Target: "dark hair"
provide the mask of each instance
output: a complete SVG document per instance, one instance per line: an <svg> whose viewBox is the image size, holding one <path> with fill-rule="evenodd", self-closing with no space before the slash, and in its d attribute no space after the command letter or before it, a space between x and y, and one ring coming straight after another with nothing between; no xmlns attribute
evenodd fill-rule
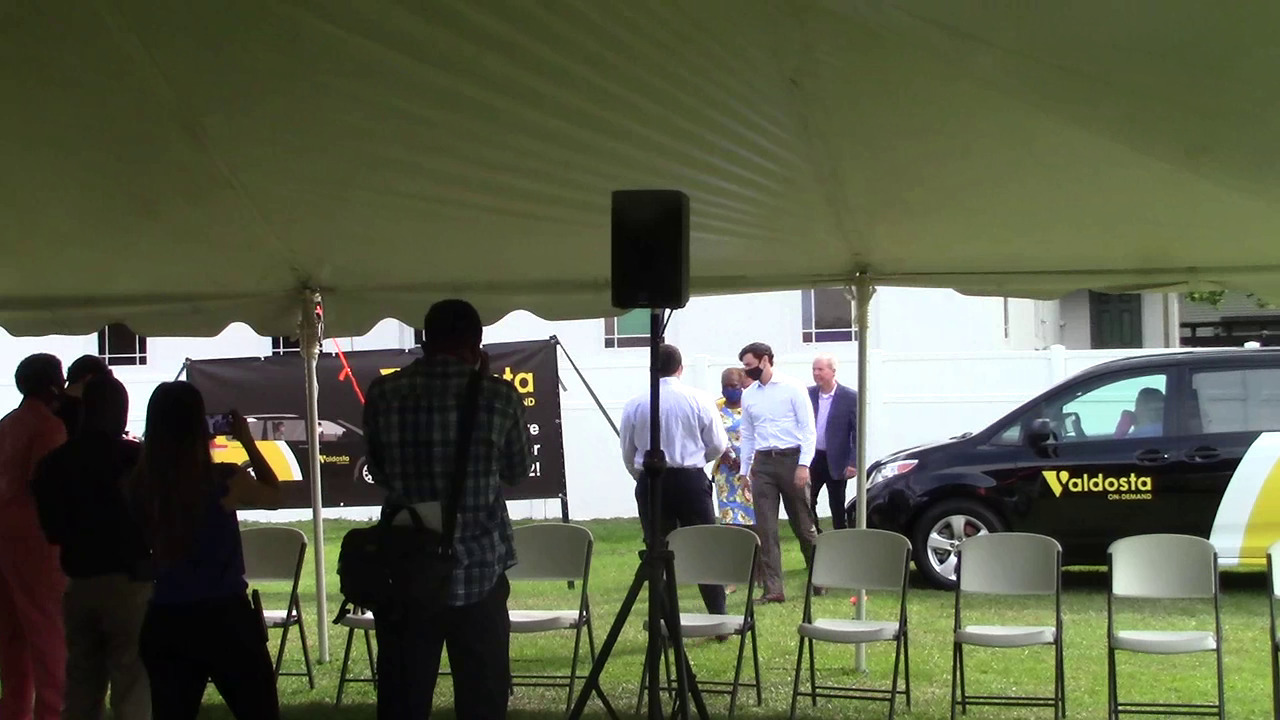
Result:
<svg viewBox="0 0 1280 720"><path fill-rule="evenodd" d="M123 435L127 426L129 402L128 392L123 383L109 375L98 375L89 380L84 389L83 398L82 431L94 432L115 436Z"/></svg>
<svg viewBox="0 0 1280 720"><path fill-rule="evenodd" d="M761 342L754 342L745 346L740 352L738 356L739 361L742 361L748 354L753 356L758 362L767 357L772 365L774 361L774 355L770 346Z"/></svg>
<svg viewBox="0 0 1280 720"><path fill-rule="evenodd" d="M425 316L423 326L423 348L441 351L464 350L478 348L481 344L483 333L483 325L476 309L469 302L459 299L446 299L432 305Z"/></svg>
<svg viewBox="0 0 1280 720"><path fill-rule="evenodd" d="M66 379L67 384L74 384L100 376L113 377L113 373L105 361L101 357L94 355L83 355L71 363L67 368Z"/></svg>
<svg viewBox="0 0 1280 720"><path fill-rule="evenodd" d="M151 542L155 559L159 567L169 566L187 554L201 525L213 494L212 460L209 445L210 438L202 394L189 382L178 381L159 384L150 398L145 426L142 456L130 483L130 498Z"/></svg>
<svg viewBox="0 0 1280 720"><path fill-rule="evenodd" d="M666 344L662 344L658 350L658 363L657 367L660 377L668 377L673 376L679 371L682 366L682 357L680 351L674 345Z"/></svg>
<svg viewBox="0 0 1280 720"><path fill-rule="evenodd" d="M47 396L63 385L64 381L61 360L55 356L44 352L25 357L18 365L15 372L15 385L24 398Z"/></svg>

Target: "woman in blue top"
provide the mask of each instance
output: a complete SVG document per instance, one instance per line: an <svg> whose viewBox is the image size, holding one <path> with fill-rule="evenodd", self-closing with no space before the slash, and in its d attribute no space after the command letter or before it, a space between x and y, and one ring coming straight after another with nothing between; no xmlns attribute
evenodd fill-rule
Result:
<svg viewBox="0 0 1280 720"><path fill-rule="evenodd" d="M272 507L279 503L278 479L256 445L244 417L234 414L233 436L247 452L253 473L232 464L211 462L210 435L202 394L188 382L170 382L157 387L149 402L141 460L131 480L130 497L151 546L155 575L154 593L142 629L140 653L150 679L153 717L167 719L197 718L205 688L211 679L236 719L278 719L278 697L262 616L249 600L236 509L248 507Z"/></svg>

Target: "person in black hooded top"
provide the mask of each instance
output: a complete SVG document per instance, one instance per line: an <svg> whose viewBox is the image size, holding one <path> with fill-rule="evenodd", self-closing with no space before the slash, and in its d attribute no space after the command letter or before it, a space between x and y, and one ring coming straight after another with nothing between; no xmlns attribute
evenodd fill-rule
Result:
<svg viewBox="0 0 1280 720"><path fill-rule="evenodd" d="M134 470L141 452L139 444L124 437L128 411L128 393L122 384L110 375L93 377L84 387L79 432L39 463L32 487L41 526L49 542L59 547L61 567L70 580L62 601L68 651L63 719L70 720L102 718L109 684L112 715L121 720L146 720L152 714L148 676L139 656L139 636L151 592L150 553L139 524L134 519L124 495L124 479Z"/></svg>

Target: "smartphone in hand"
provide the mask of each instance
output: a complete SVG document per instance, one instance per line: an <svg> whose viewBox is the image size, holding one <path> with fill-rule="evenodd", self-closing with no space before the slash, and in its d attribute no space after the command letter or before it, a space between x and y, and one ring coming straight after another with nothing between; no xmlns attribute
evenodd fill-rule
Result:
<svg viewBox="0 0 1280 720"><path fill-rule="evenodd" d="M233 417L231 413L222 413L206 416L210 434L214 436L228 436L233 434Z"/></svg>

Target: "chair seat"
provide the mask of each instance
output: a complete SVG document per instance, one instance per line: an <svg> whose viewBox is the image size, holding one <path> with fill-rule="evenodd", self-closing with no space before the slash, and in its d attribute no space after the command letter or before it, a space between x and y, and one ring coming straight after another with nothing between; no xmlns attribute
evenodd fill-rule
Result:
<svg viewBox="0 0 1280 720"><path fill-rule="evenodd" d="M366 630L371 631L375 630L374 616L372 613L362 614L351 613L342 618L339 625L360 630Z"/></svg>
<svg viewBox="0 0 1280 720"><path fill-rule="evenodd" d="M964 627L956 633L956 641L965 645L999 648L1009 648L1053 644L1056 636L1055 627L1025 626L996 626L976 625Z"/></svg>
<svg viewBox="0 0 1280 720"><path fill-rule="evenodd" d="M576 629L582 621L579 610L513 610L508 612L512 632L519 633L533 633L557 630Z"/></svg>
<svg viewBox="0 0 1280 720"><path fill-rule="evenodd" d="M896 640L898 632L898 623L894 621L879 621L832 619L817 619L812 623L800 623L797 632L803 637L826 642L849 644Z"/></svg>
<svg viewBox="0 0 1280 720"><path fill-rule="evenodd" d="M1112 644L1116 649L1149 654L1180 654L1211 651L1216 650L1217 644L1213 633L1205 631L1118 631L1113 634Z"/></svg>
<svg viewBox="0 0 1280 720"><path fill-rule="evenodd" d="M281 628L298 624L300 616L296 613L289 617L288 610L264 610L263 615L264 621L269 628ZM288 621L286 623L286 617L288 617Z"/></svg>
<svg viewBox="0 0 1280 720"><path fill-rule="evenodd" d="M715 614L681 613L680 620L682 636L686 638L714 637L724 635L733 635L741 633L745 624L744 618L740 615L721 615ZM662 631L664 635L668 632L664 624ZM646 632L648 628L647 620L644 624Z"/></svg>

